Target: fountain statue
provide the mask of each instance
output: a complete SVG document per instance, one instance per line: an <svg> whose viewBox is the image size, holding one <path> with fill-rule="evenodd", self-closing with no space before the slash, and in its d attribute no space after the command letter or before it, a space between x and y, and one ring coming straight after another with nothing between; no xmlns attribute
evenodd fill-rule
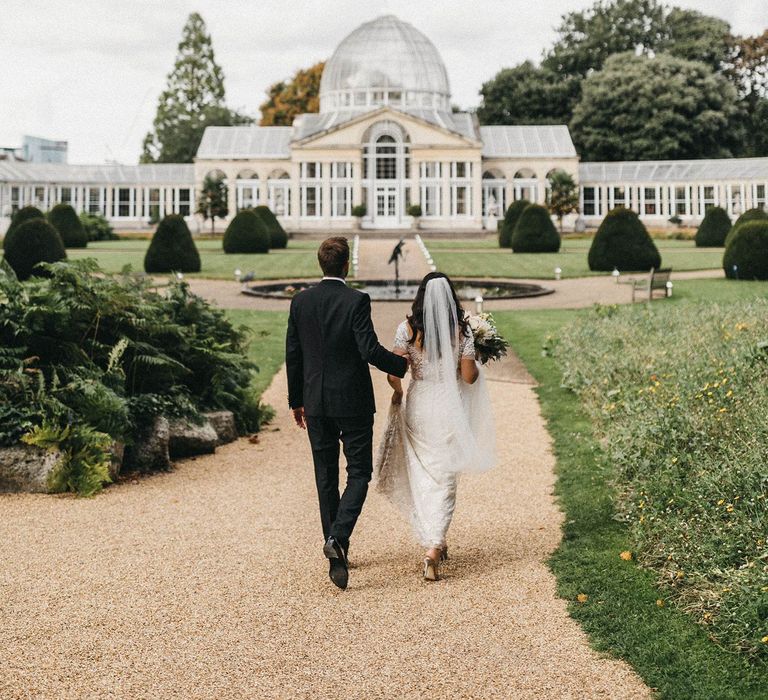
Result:
<svg viewBox="0 0 768 700"><path fill-rule="evenodd" d="M405 242L404 238L400 240L393 250L389 260L387 264L395 264L395 293L396 297L399 297L400 293L399 261L404 256L403 249Z"/></svg>

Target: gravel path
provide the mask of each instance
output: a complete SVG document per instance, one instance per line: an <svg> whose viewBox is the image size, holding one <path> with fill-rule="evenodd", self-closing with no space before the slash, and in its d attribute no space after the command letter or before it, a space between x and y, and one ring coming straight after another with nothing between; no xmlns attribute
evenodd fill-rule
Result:
<svg viewBox="0 0 768 700"><path fill-rule="evenodd" d="M605 658L590 649L584 634L555 593L555 580L544 562L560 541L562 516L552 496L554 458L530 379L520 364L498 369L490 386L497 421L500 463L491 473L462 480L450 541L452 558L442 582L427 585L420 579L420 552L394 507L372 491L353 541L351 583L348 591L338 592L327 579L307 439L291 425L285 406L285 373L280 373L264 398L282 411L257 445L243 440L220 449L215 456L180 462L174 472L112 487L93 499L31 495L0 495L0 698L182 698L186 699L293 698L649 698L649 691L624 663ZM387 343L404 311L403 305L375 305L377 327ZM383 375L375 375L379 406L385 407L388 393Z"/></svg>

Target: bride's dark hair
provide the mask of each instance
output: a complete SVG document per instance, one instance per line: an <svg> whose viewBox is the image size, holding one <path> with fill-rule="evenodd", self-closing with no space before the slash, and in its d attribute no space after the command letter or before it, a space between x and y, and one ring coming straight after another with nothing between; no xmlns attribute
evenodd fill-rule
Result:
<svg viewBox="0 0 768 700"><path fill-rule="evenodd" d="M412 306L411 313L407 318L411 330L412 336L408 342L415 344L420 333L423 345L424 337L424 300L426 289L428 282L434 279L442 278L446 279L450 287L456 309L457 317L462 334L469 335L469 324L464 310L461 305L453 283L448 276L440 272L430 272L423 279L420 284Z"/></svg>

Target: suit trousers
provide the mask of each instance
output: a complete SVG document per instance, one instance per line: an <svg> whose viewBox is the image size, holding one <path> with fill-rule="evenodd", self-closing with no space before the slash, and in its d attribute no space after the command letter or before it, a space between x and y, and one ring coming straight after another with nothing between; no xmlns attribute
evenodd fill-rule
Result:
<svg viewBox="0 0 768 700"><path fill-rule="evenodd" d="M372 453L373 433L373 415L339 418L307 416L306 421L313 456L322 527L324 539L332 536L346 548L364 503L372 475L373 463ZM339 466L340 446L342 446L347 463L347 482L343 494L339 494Z"/></svg>

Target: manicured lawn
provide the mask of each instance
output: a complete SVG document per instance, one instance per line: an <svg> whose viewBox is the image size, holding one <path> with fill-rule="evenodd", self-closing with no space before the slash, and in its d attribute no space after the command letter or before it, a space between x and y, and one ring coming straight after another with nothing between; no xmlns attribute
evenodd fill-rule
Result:
<svg viewBox="0 0 768 700"><path fill-rule="evenodd" d="M558 594L569 601L570 612L583 626L595 648L627 660L648 684L664 698L758 699L767 697L768 671L718 647L709 639L707 631L674 605L657 606L657 600L664 598L655 584L655 574L619 557L620 552L631 549L628 527L614 519L613 493L607 485L613 472L594 435L592 425L575 394L562 388L560 370L553 359L542 354L542 344L576 316L589 311L537 310L494 313L500 329L540 384L537 390L557 458L557 496L566 516L563 541L549 563L558 579ZM657 302L653 307L662 310L665 303L683 304L687 298L727 303L731 300L768 294L768 283L744 283L708 280L677 283L674 300ZM578 594L587 594L586 603L575 602ZM645 305L635 311L645 313Z"/></svg>
<svg viewBox="0 0 768 700"><path fill-rule="evenodd" d="M249 358L257 364L259 371L254 375L253 386L257 393L261 394L269 385L284 361L285 335L287 324L287 314L281 311L258 311L229 309L225 312L234 324L248 327L252 334L252 339L249 348Z"/></svg>
<svg viewBox="0 0 768 700"><path fill-rule="evenodd" d="M244 274L253 270L257 279L270 279L314 277L318 274L316 252L318 241L289 242L289 248L282 250L274 250L267 254L223 254L220 240L201 240L196 242L201 257L202 271L190 276L217 279L233 279L234 270L239 268ZM150 241L136 240L93 242L84 250L68 250L69 258L76 259L91 257L97 260L101 268L108 272L119 272L126 265L130 265L134 271L143 272L144 256Z"/></svg>
<svg viewBox="0 0 768 700"><path fill-rule="evenodd" d="M586 257L592 241L583 239L565 240L559 252L547 254L516 254L507 249L500 250L494 240L487 239L467 240L453 240L425 241L439 270L452 276L471 277L482 277L486 276L520 278L553 279L555 267L561 267L563 277L581 277L604 273L595 273L589 270ZM671 267L677 271L715 269L721 268L723 249L697 249L692 241L657 241L656 242L662 257L662 266Z"/></svg>

